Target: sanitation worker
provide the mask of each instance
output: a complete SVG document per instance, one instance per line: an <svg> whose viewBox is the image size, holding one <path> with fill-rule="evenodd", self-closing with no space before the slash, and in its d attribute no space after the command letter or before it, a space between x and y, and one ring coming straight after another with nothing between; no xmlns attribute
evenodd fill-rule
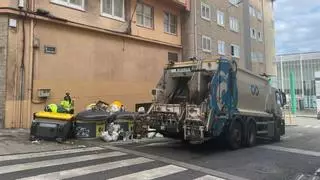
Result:
<svg viewBox="0 0 320 180"><path fill-rule="evenodd" d="M62 101L60 102L60 106L65 110L64 113L68 113L73 114L74 112L73 107L73 103L71 98L70 93L66 93L66 95Z"/></svg>
<svg viewBox="0 0 320 180"><path fill-rule="evenodd" d="M46 112L50 112L57 113L58 111L58 105L56 104L50 104L46 106L44 110Z"/></svg>

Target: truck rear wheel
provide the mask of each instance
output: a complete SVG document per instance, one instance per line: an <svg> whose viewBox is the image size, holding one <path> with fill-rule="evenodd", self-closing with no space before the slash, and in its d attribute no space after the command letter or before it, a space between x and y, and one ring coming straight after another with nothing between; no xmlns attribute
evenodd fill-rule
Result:
<svg viewBox="0 0 320 180"><path fill-rule="evenodd" d="M248 147L252 147L255 146L256 142L256 125L252 122L251 122L248 127L248 135L246 140L246 144L244 144Z"/></svg>
<svg viewBox="0 0 320 180"><path fill-rule="evenodd" d="M232 123L227 136L227 139L229 147L233 150L239 149L241 147L242 133L242 129L241 125L239 121L235 121Z"/></svg>

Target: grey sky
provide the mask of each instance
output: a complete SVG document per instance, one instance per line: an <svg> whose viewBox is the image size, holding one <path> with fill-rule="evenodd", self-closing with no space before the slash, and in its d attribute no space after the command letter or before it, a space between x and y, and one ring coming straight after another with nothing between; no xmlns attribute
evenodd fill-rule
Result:
<svg viewBox="0 0 320 180"><path fill-rule="evenodd" d="M275 16L276 38L276 45L278 54L289 53L304 52L315 51L320 51L320 0L277 0L275 3Z"/></svg>

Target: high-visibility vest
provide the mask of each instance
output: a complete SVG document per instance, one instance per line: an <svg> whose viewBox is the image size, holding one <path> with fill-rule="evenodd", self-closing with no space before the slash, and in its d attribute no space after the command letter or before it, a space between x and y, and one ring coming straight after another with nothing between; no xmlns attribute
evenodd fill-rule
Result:
<svg viewBox="0 0 320 180"><path fill-rule="evenodd" d="M47 104L47 109L52 112L57 113L58 111L58 106L55 104L49 104L48 106Z"/></svg>
<svg viewBox="0 0 320 180"><path fill-rule="evenodd" d="M71 111L71 103L68 101L64 100L62 101L61 101L60 105L65 109L69 111L70 109Z"/></svg>

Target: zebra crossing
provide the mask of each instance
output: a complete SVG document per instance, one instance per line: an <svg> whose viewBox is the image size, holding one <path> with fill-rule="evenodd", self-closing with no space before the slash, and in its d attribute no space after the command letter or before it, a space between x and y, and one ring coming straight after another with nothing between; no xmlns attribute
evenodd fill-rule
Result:
<svg viewBox="0 0 320 180"><path fill-rule="evenodd" d="M151 158L139 156L125 152L99 147L90 147L88 148L70 149L57 151L39 152L22 154L6 155L0 156L0 179L4 179L8 180L12 179L27 180L46 180L69 179L100 179L123 180L141 180L164 179L178 179L211 180L224 180L223 178L214 176L176 165L155 160Z"/></svg>

